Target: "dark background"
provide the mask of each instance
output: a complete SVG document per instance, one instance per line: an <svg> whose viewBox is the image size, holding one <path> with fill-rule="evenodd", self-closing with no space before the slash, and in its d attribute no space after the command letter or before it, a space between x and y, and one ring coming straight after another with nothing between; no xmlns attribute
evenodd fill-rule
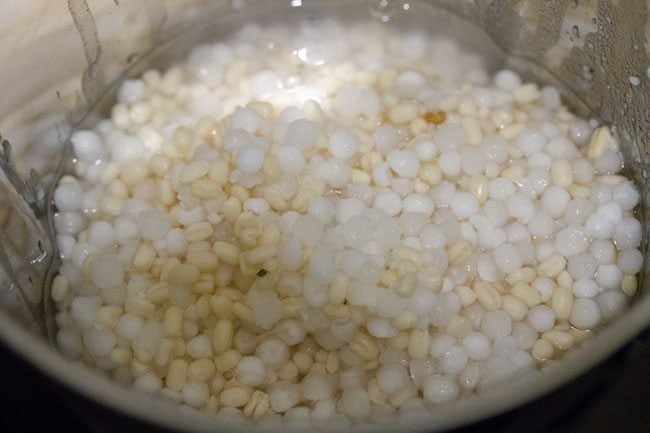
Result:
<svg viewBox="0 0 650 433"><path fill-rule="evenodd" d="M453 433L514 432L539 433L650 433L650 338L646 337L634 341L624 350L571 384L523 408L472 427L458 430ZM0 432L49 432L53 431L76 432L126 432L128 422L104 409L79 397L43 375L0 344ZM131 431L145 432L158 430L142 425L137 425Z"/></svg>

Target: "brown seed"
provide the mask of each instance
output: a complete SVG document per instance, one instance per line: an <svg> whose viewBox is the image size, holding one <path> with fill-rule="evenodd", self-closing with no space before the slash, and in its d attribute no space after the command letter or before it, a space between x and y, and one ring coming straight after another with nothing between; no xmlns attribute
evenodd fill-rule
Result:
<svg viewBox="0 0 650 433"><path fill-rule="evenodd" d="M439 125L445 122L447 116L445 111L439 110L433 110L435 111L430 111L425 113L423 117L427 122L435 125Z"/></svg>

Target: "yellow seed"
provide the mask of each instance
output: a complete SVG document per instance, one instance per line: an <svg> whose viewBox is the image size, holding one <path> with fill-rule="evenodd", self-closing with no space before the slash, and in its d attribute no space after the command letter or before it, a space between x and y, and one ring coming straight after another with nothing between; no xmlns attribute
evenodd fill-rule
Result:
<svg viewBox="0 0 650 433"><path fill-rule="evenodd" d="M165 312L163 318L163 328L167 336L180 336L182 332L183 315L183 311L180 307L174 306L170 306Z"/></svg>
<svg viewBox="0 0 650 433"><path fill-rule="evenodd" d="M252 310L242 302L236 302L233 306L232 310L234 315L241 320L246 322L253 323L254 319Z"/></svg>
<svg viewBox="0 0 650 433"><path fill-rule="evenodd" d="M151 317L155 311L155 305L146 298L147 297L136 295L127 295L125 302L125 311L145 318Z"/></svg>
<svg viewBox="0 0 650 433"><path fill-rule="evenodd" d="M564 159L558 159L554 160L551 166L551 177L553 184L559 186L563 188L568 188L572 184L574 180L573 169L571 164L568 160Z"/></svg>
<svg viewBox="0 0 650 433"><path fill-rule="evenodd" d="M213 272L217 268L219 261L217 255L211 252L207 251L188 251L186 258L187 262L188 263L194 266L201 272Z"/></svg>
<svg viewBox="0 0 650 433"><path fill-rule="evenodd" d="M216 369L214 363L211 359L206 358L202 358L194 361L189 365L187 373L188 377L192 380L198 382L205 382L209 380L216 373Z"/></svg>
<svg viewBox="0 0 650 433"><path fill-rule="evenodd" d="M213 244L212 250L217 256L219 260L230 265L235 265L239 264L239 257L241 250L235 245L222 241L218 241Z"/></svg>
<svg viewBox="0 0 650 433"><path fill-rule="evenodd" d="M229 171L229 167L227 162L223 160L219 159L220 160L212 160L209 164L208 178L216 182L220 187L224 187L228 183Z"/></svg>
<svg viewBox="0 0 650 433"><path fill-rule="evenodd" d="M171 363L169 368L167 372L166 381L166 387L174 391L180 392L185 384L186 380L186 376L188 365L186 361L181 359L174 359Z"/></svg>
<svg viewBox="0 0 650 433"><path fill-rule="evenodd" d="M417 282L417 276L415 272L407 272L403 275L399 284L397 285L396 290L399 296L404 297L410 297L414 292L416 288Z"/></svg>
<svg viewBox="0 0 650 433"><path fill-rule="evenodd" d="M116 326L120 317L122 316L123 310L121 307L112 305L104 305L96 312L95 319L96 323L100 325L108 328L112 328Z"/></svg>
<svg viewBox="0 0 650 433"><path fill-rule="evenodd" d="M627 274L623 277L621 289L627 296L631 297L636 294L638 285L636 276Z"/></svg>
<svg viewBox="0 0 650 433"><path fill-rule="evenodd" d="M221 188L217 182L209 179L198 179L193 181L190 185L190 190L193 196L201 200L207 200L215 198L220 197L224 194Z"/></svg>
<svg viewBox="0 0 650 433"><path fill-rule="evenodd" d="M165 282L160 282L155 284L154 284L148 288L146 296L149 300L155 304L159 304L168 299L169 293L169 285Z"/></svg>
<svg viewBox="0 0 650 433"><path fill-rule="evenodd" d="M348 344L353 351L363 359L367 361L371 360L376 359L379 354L379 350L374 342L371 337L364 333L358 332L352 340Z"/></svg>
<svg viewBox="0 0 650 433"><path fill-rule="evenodd" d="M471 256L474 250L474 245L466 239L461 239L449 248L448 253L449 263L453 265L461 264Z"/></svg>
<svg viewBox="0 0 650 433"><path fill-rule="evenodd" d="M196 160L198 161L193 161L183 166L179 172L179 181L186 184L198 179L208 174L209 168L208 162L201 160Z"/></svg>
<svg viewBox="0 0 650 433"><path fill-rule="evenodd" d="M512 295L513 295L521 300L530 308L540 304L542 301L541 295L532 287L528 284L524 282L517 282L511 291Z"/></svg>
<svg viewBox="0 0 650 433"><path fill-rule="evenodd" d="M537 272L539 275L546 276L554 278L561 274L565 270L567 261L565 257L559 254L555 254L541 262L537 268Z"/></svg>
<svg viewBox="0 0 650 433"><path fill-rule="evenodd" d="M137 250L133 260L133 264L134 268L141 272L145 272L149 270L154 262L155 256L155 251L152 246L146 243L142 243Z"/></svg>
<svg viewBox="0 0 650 433"><path fill-rule="evenodd" d="M234 349L229 349L224 352L216 356L214 361L218 371L223 372L228 371L234 369L241 359L243 355Z"/></svg>
<svg viewBox="0 0 650 433"><path fill-rule="evenodd" d="M520 298L510 295L506 295L502 297L502 306L503 310L507 312L511 317L514 321L520 321L524 320L527 314L528 310L526 305Z"/></svg>
<svg viewBox="0 0 650 433"><path fill-rule="evenodd" d="M437 185L442 179L442 173L438 165L434 163L426 163L421 165L418 175L419 179L420 179L427 184L433 186Z"/></svg>
<svg viewBox="0 0 650 433"><path fill-rule="evenodd" d="M348 321L351 315L349 307L346 305L341 304L337 305L327 304L323 307L323 311L333 323L338 323L342 324Z"/></svg>
<svg viewBox="0 0 650 433"><path fill-rule="evenodd" d="M552 359L554 351L553 346L548 340L544 339L540 339L535 342L532 349L531 353L534 359L540 363Z"/></svg>
<svg viewBox="0 0 650 433"><path fill-rule="evenodd" d="M554 291L551 300L551 306L555 312L558 322L566 321L568 320L573 306L574 300L572 290L568 288L563 286L558 286Z"/></svg>
<svg viewBox="0 0 650 433"><path fill-rule="evenodd" d="M231 347L234 334L234 326L232 320L224 319L220 319L215 326L213 334L212 341L213 348L215 353L223 353Z"/></svg>
<svg viewBox="0 0 650 433"><path fill-rule="evenodd" d="M604 126L597 129L593 134L590 142L588 148L587 156L591 159L595 159L608 149L610 144L612 140L611 132L607 126Z"/></svg>
<svg viewBox="0 0 650 433"><path fill-rule="evenodd" d="M494 285L487 282L482 281L478 281L474 283L473 289L476 294L478 299L481 304L486 310L491 311L495 310L501 307L502 303L501 295Z"/></svg>
<svg viewBox="0 0 650 433"><path fill-rule="evenodd" d="M388 397L379 387L376 377L373 377L368 383L367 390L368 396L373 403L380 405L385 403Z"/></svg>
<svg viewBox="0 0 650 433"><path fill-rule="evenodd" d="M69 282L67 278L63 275L57 274L54 278L52 282L51 295L52 299L56 302L60 302L65 299L69 291Z"/></svg>
<svg viewBox="0 0 650 433"><path fill-rule="evenodd" d="M250 399L252 393L249 388L241 387L233 387L224 390L220 393L219 398L223 406L230 407L240 407L245 405Z"/></svg>
<svg viewBox="0 0 650 433"><path fill-rule="evenodd" d="M243 414L248 418L255 420L259 419L260 417L268 412L270 400L268 394L258 390L255 390L252 395L250 399L246 405L243 410Z"/></svg>
<svg viewBox="0 0 650 433"><path fill-rule="evenodd" d="M489 191L487 178L484 175L478 174L471 177L469 183L469 191L477 200L481 205L487 200Z"/></svg>
<svg viewBox="0 0 650 433"><path fill-rule="evenodd" d="M427 356L429 348L430 339L430 335L428 329L413 329L409 335L409 340L407 350L409 356L414 359L422 359Z"/></svg>
<svg viewBox="0 0 650 433"><path fill-rule="evenodd" d="M477 296L475 292L469 287L464 285L455 286L454 290L459 297L461 302L464 306L469 306L477 300Z"/></svg>
<svg viewBox="0 0 650 433"><path fill-rule="evenodd" d="M189 243L194 243L203 241L207 240L212 236L214 231L212 225L207 221L203 221L201 222L195 223L189 226L184 230L184 234L186 239Z"/></svg>
<svg viewBox="0 0 650 433"><path fill-rule="evenodd" d="M186 262L185 264L180 264L171 269L168 275L167 279L170 283L174 284L189 285L196 283L200 280L200 274L199 269L195 266Z"/></svg>
<svg viewBox="0 0 650 433"><path fill-rule="evenodd" d="M529 284L537 278L537 274L533 268L529 267L522 267L508 275L506 278L506 280L509 284L513 286L519 282L523 282Z"/></svg>
<svg viewBox="0 0 650 433"><path fill-rule="evenodd" d="M555 330L551 330L543 334L542 337L547 340L556 348L560 350L567 350L574 346L575 340L574 336L569 333Z"/></svg>
<svg viewBox="0 0 650 433"><path fill-rule="evenodd" d="M230 197L223 203L221 211L226 221L231 222L231 223L235 222L240 213L241 213L242 209L241 201L236 197Z"/></svg>

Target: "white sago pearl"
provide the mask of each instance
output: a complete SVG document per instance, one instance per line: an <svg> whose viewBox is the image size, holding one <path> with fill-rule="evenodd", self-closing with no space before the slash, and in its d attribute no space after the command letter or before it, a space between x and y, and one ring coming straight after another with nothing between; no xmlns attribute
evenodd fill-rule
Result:
<svg viewBox="0 0 650 433"><path fill-rule="evenodd" d="M230 127L233 129L242 129L250 134L254 134L257 130L260 122L259 116L256 111L248 108L237 107L234 112L230 120Z"/></svg>
<svg viewBox="0 0 650 433"><path fill-rule="evenodd" d="M208 358L212 356L212 350L211 341L209 337L205 335L201 334L193 338L187 342L186 347L186 353L190 356L196 359L204 358Z"/></svg>
<svg viewBox="0 0 650 433"><path fill-rule="evenodd" d="M617 265L613 264L603 264L598 267L596 275L596 281L601 288L606 289L616 289L620 288L623 275L622 271Z"/></svg>
<svg viewBox="0 0 650 433"><path fill-rule="evenodd" d="M204 383L199 383L191 381L186 383L183 387L181 392L183 396L184 402L190 406L197 408L202 407L205 403L210 394L210 390L208 384Z"/></svg>
<svg viewBox="0 0 650 433"><path fill-rule="evenodd" d="M564 218L568 223L581 223L585 221L590 214L594 211L595 207L594 203L587 199L582 197L578 197L571 200L568 204L565 211Z"/></svg>
<svg viewBox="0 0 650 433"><path fill-rule="evenodd" d="M375 165L372 169L372 178L375 185L381 187L390 187L391 177L388 165L386 162L382 162Z"/></svg>
<svg viewBox="0 0 650 433"><path fill-rule="evenodd" d="M374 131L372 136L375 148L380 154L385 155L395 148L398 144L400 139L398 131L390 124L383 124Z"/></svg>
<svg viewBox="0 0 650 433"><path fill-rule="evenodd" d="M493 199L489 199L488 201L483 204L483 212L488 219L491 224L498 227L504 226L509 217L508 210L506 204L502 201ZM475 224L474 224L476 228L480 228ZM472 220L470 218L470 223Z"/></svg>
<svg viewBox="0 0 650 433"><path fill-rule="evenodd" d="M527 225L528 230L532 236L539 238L545 238L551 236L554 232L557 226L556 220L549 215L545 213L541 213Z"/></svg>
<svg viewBox="0 0 650 433"><path fill-rule="evenodd" d="M547 187L542 194L541 201L544 211L550 215L557 218L563 215L571 198L568 192L563 188L552 184L551 186Z"/></svg>
<svg viewBox="0 0 650 433"><path fill-rule="evenodd" d="M310 202L308 209L309 214L318 218L326 225L330 223L333 220L335 212L335 207L333 203L326 198L321 196L318 196L313 198Z"/></svg>
<svg viewBox="0 0 650 433"><path fill-rule="evenodd" d="M620 223L623 217L623 213L622 210L618 204L612 201L606 202L598 206L594 214L615 225Z"/></svg>
<svg viewBox="0 0 650 433"><path fill-rule="evenodd" d="M101 299L94 297L77 296L71 301L70 313L75 321L82 327L89 327L93 325L96 313L101 306Z"/></svg>
<svg viewBox="0 0 650 433"><path fill-rule="evenodd" d="M602 174L614 174L619 172L623 167L623 161L622 157L619 152L615 151L611 149L606 149L598 156L594 162L594 167L597 173Z"/></svg>
<svg viewBox="0 0 650 433"><path fill-rule="evenodd" d="M255 387L263 384L267 375L267 369L262 359L256 356L243 356L240 360L235 369L238 380L242 383L249 386Z"/></svg>
<svg viewBox="0 0 650 433"><path fill-rule="evenodd" d="M515 138L515 142L518 147L524 156L530 156L541 151L544 147L547 141L546 136L540 131L536 129L526 129L519 133Z"/></svg>
<svg viewBox="0 0 650 433"><path fill-rule="evenodd" d="M556 315L553 309L545 305L539 305L532 308L528 311L527 320L531 327L538 332L545 332L549 331L554 328L555 323L555 319Z"/></svg>
<svg viewBox="0 0 650 433"><path fill-rule="evenodd" d="M589 246L589 241L588 236L583 227L576 224L572 224L560 231L556 236L554 244L557 251L561 254L568 257L585 252Z"/></svg>
<svg viewBox="0 0 650 433"><path fill-rule="evenodd" d="M481 143L481 148L487 160L494 163L499 164L505 162L508 158L508 144L507 140L503 137L499 135L491 135L483 139Z"/></svg>
<svg viewBox="0 0 650 433"><path fill-rule="evenodd" d="M317 217L310 215L301 215L296 220L292 229L292 233L295 238L307 246L314 246L321 238L323 231L323 222Z"/></svg>
<svg viewBox="0 0 650 433"><path fill-rule="evenodd" d="M569 321L572 325L579 329L593 329L601 323L601 318L598 306L594 300L587 298L579 298L574 301L572 309L570 314Z"/></svg>
<svg viewBox="0 0 650 433"><path fill-rule="evenodd" d="M115 243L115 231L111 225L105 221L98 221L93 223L92 223L88 229L88 242L94 245L98 248L107 248Z"/></svg>
<svg viewBox="0 0 650 433"><path fill-rule="evenodd" d="M305 164L305 160L302 151L298 148L294 146L284 146L279 149L277 156L278 162L285 175L290 176L297 176L303 171Z"/></svg>
<svg viewBox="0 0 650 433"><path fill-rule="evenodd" d="M375 91L370 88L363 86L346 85L338 90L335 96L334 103L337 111L347 118L356 120L360 116L365 116L371 118L378 116L381 109L381 102L379 96Z"/></svg>
<svg viewBox="0 0 650 433"><path fill-rule="evenodd" d="M420 167L420 160L415 152L407 150L393 150L388 153L387 162L391 170L392 170L399 176L403 178L412 179L417 177Z"/></svg>
<svg viewBox="0 0 650 433"><path fill-rule="evenodd" d="M455 177L459 175L461 171L462 165L462 160L461 156L458 152L450 151L449 152L445 152L440 155L437 162L443 174L448 177Z"/></svg>
<svg viewBox="0 0 650 433"><path fill-rule="evenodd" d="M535 215L535 206L530 198L520 193L516 193L508 197L506 204L510 216L525 224L531 221Z"/></svg>
<svg viewBox="0 0 650 433"><path fill-rule="evenodd" d="M144 319L140 317L130 313L126 313L120 317L116 326L115 331L118 336L128 340L132 340L136 338L144 324Z"/></svg>
<svg viewBox="0 0 650 433"><path fill-rule="evenodd" d="M528 230L526 226L516 221L511 223L506 226L506 233L508 237L508 242L513 243L530 240L530 236L531 234Z"/></svg>
<svg viewBox="0 0 650 433"><path fill-rule="evenodd" d="M243 206L243 210L252 212L257 215L260 215L271 210L270 205L266 199L262 198L249 198L244 202Z"/></svg>
<svg viewBox="0 0 650 433"><path fill-rule="evenodd" d="M375 337L380 338L391 338L397 336L398 332L396 328L392 326L388 320L384 319L372 319L365 323L369 334Z"/></svg>
<svg viewBox="0 0 650 433"><path fill-rule="evenodd" d="M140 235L145 239L152 240L157 240L163 238L169 230L170 224L168 215L158 210L154 209L155 210L148 210L141 212L137 219L136 225L137 225Z"/></svg>
<svg viewBox="0 0 650 433"><path fill-rule="evenodd" d="M142 143L137 137L128 135L120 137L106 147L111 149L111 156L114 161L120 163L137 160L141 158L144 150Z"/></svg>
<svg viewBox="0 0 650 433"><path fill-rule="evenodd" d="M577 159L572 162L574 174L574 180L579 183L586 184L592 181L594 174L594 169L592 164L586 159Z"/></svg>
<svg viewBox="0 0 650 433"><path fill-rule="evenodd" d="M92 280L94 284L103 289L107 289L115 287L122 283L122 279L124 274L124 270L123 266L114 255L102 255L94 258L91 266Z"/></svg>
<svg viewBox="0 0 650 433"><path fill-rule="evenodd" d="M283 305L274 292L270 291L263 291L263 292L252 295L249 304L253 313L255 324L263 329L271 329L275 323L281 319L283 315Z"/></svg>
<svg viewBox="0 0 650 433"><path fill-rule="evenodd" d="M521 86L521 79L518 74L510 70L502 70L497 73L494 77L494 83L497 88L504 91L508 92L512 92Z"/></svg>
<svg viewBox="0 0 650 433"><path fill-rule="evenodd" d="M404 212L413 212L420 213L428 215L432 215L434 208L434 204L432 199L428 195L419 193L414 193L416 194L411 194L405 197L403 201L402 206Z"/></svg>
<svg viewBox="0 0 650 433"><path fill-rule="evenodd" d="M406 368L402 365L395 363L390 363L385 365L384 365L377 370L377 381L380 389L387 394L392 394L404 388L410 381L409 375Z"/></svg>
<svg viewBox="0 0 650 433"><path fill-rule="evenodd" d="M304 151L311 149L316 143L320 134L320 126L315 122L305 119L299 119L290 123L286 132L286 145L294 146Z"/></svg>
<svg viewBox="0 0 650 433"><path fill-rule="evenodd" d="M469 359L481 361L488 359L491 352L491 345L487 336L479 332L473 331L463 339L462 343Z"/></svg>
<svg viewBox="0 0 650 433"><path fill-rule="evenodd" d="M554 158L564 158L568 159L573 157L576 153L576 149L572 142L563 136L558 136L550 138L545 148L547 153ZM561 161L560 166L565 165Z"/></svg>
<svg viewBox="0 0 650 433"><path fill-rule="evenodd" d="M374 202L374 206L379 209L383 211L389 216L395 216L399 214L402 210L403 203L400 195L393 191L383 191L375 196Z"/></svg>
<svg viewBox="0 0 650 433"><path fill-rule="evenodd" d="M269 337L258 345L254 354L261 359L268 368L275 369L281 366L289 357L289 351L287 345L280 339L273 337Z"/></svg>
<svg viewBox="0 0 650 433"><path fill-rule="evenodd" d="M340 199L336 205L336 214L335 212L336 221L340 224L344 223L352 217L360 214L366 207L364 203L360 200L356 198Z"/></svg>
<svg viewBox="0 0 650 433"><path fill-rule="evenodd" d="M644 259L643 255L639 250L635 249L628 249L619 253L617 261L617 266L621 269L623 273L627 274L634 275L641 271L643 265Z"/></svg>
<svg viewBox="0 0 650 433"><path fill-rule="evenodd" d="M62 234L71 235L75 235L79 233L84 227L86 223L86 219L84 217L80 212L73 211L71 212L62 212L55 214L54 220L55 222L55 227L58 233Z"/></svg>
<svg viewBox="0 0 650 433"><path fill-rule="evenodd" d="M447 351L456 344L456 340L451 336L439 333L433 336L430 343L429 350L429 354L434 357L438 357Z"/></svg>
<svg viewBox="0 0 650 433"><path fill-rule="evenodd" d="M639 247L642 237L642 228L641 224L637 219L630 217L626 217L616 227L612 238L619 250L625 250Z"/></svg>
<svg viewBox="0 0 650 433"><path fill-rule="evenodd" d="M516 192L516 187L514 183L510 179L498 177L489 181L489 196L494 199L503 201Z"/></svg>
<svg viewBox="0 0 650 433"><path fill-rule="evenodd" d="M270 404L273 411L278 412L285 412L297 405L300 400L300 389L298 385L287 382L281 381L273 384L269 393Z"/></svg>
<svg viewBox="0 0 650 433"><path fill-rule="evenodd" d="M486 160L481 149L474 146L465 145L460 150L462 172L470 176L482 173L485 171Z"/></svg>
<svg viewBox="0 0 650 433"><path fill-rule="evenodd" d="M264 150L259 144L247 144L240 149L237 153L237 168L242 172L248 174L253 174L258 172L262 167L265 156Z"/></svg>
<svg viewBox="0 0 650 433"><path fill-rule="evenodd" d="M420 240L424 248L431 249L436 249L444 247L446 243L446 237L445 233L443 229L437 225L431 224L427 224L422 230L420 234Z"/></svg>
<svg viewBox="0 0 650 433"><path fill-rule="evenodd" d="M96 132L88 130L81 130L73 133L70 138L74 154L79 160L84 162L93 163L99 159L104 155L104 151L102 139L100 137Z"/></svg>
<svg viewBox="0 0 650 433"><path fill-rule="evenodd" d="M84 191L83 190L76 180L71 182L60 183L55 190L54 195L54 203L60 212L68 212L77 210L81 208L84 195Z"/></svg>
<svg viewBox="0 0 650 433"><path fill-rule="evenodd" d="M625 181L616 186L613 190L612 195L613 200L624 210L631 210L635 208L638 204L640 199L640 195L638 190L635 184L631 181Z"/></svg>
<svg viewBox="0 0 650 433"><path fill-rule="evenodd" d="M605 184L597 184L592 186L589 195L589 199L596 204L601 204L612 200L612 186Z"/></svg>
<svg viewBox="0 0 650 433"><path fill-rule="evenodd" d="M342 160L346 160L354 156L359 148L360 142L359 138L351 131L342 129L339 129L334 131L330 137L328 148L330 154L335 158Z"/></svg>
<svg viewBox="0 0 650 433"><path fill-rule="evenodd" d="M301 266L303 257L302 254L302 247L300 241L294 238L289 238L280 244L278 252L278 256L281 264L288 271L295 271Z"/></svg>
<svg viewBox="0 0 650 433"><path fill-rule="evenodd" d="M403 303L401 298L395 293L391 291L381 290L377 297L375 308L376 313L378 317L385 318L392 318L398 315L403 308Z"/></svg>
<svg viewBox="0 0 650 433"><path fill-rule="evenodd" d="M496 310L494 311L490 311L485 314L481 323L481 330L488 336L496 340L496 339L510 335L512 328L512 320L508 313L502 310Z"/></svg>
<svg viewBox="0 0 650 433"><path fill-rule="evenodd" d="M436 294L428 288L420 286L416 288L413 294L410 299L409 304L409 309L418 316L422 316L430 313L435 307L438 301Z"/></svg>
<svg viewBox="0 0 650 433"><path fill-rule="evenodd" d="M165 244L165 248L169 254L180 254L184 253L187 249L188 243L185 237L184 231L180 228L175 228L168 231L164 238Z"/></svg>
<svg viewBox="0 0 650 433"><path fill-rule="evenodd" d="M457 400L460 394L460 390L455 380L447 376L435 375L425 383L423 387L423 395L425 399L434 404L437 405L448 403Z"/></svg>
<svg viewBox="0 0 650 433"><path fill-rule="evenodd" d="M478 202L474 196L470 193L464 192L458 192L452 196L449 204L451 209L455 216L459 218L464 219L468 218L478 212L479 206Z"/></svg>
<svg viewBox="0 0 650 433"><path fill-rule="evenodd" d="M575 281L572 288L573 289L573 293L576 298L593 298L600 293L602 289L601 289L596 281L589 279L581 279Z"/></svg>
<svg viewBox="0 0 650 433"><path fill-rule="evenodd" d="M611 321L620 315L625 309L627 305L627 298L620 290L608 290L599 294L596 298L596 302L598 306L602 319L607 321Z"/></svg>
<svg viewBox="0 0 650 433"><path fill-rule="evenodd" d="M371 412L371 403L367 392L364 388L354 387L356 388L345 389L338 403L338 407L341 412L353 419L358 419L356 420L367 418Z"/></svg>
<svg viewBox="0 0 650 433"><path fill-rule="evenodd" d="M501 271L507 274L511 273L523 266L523 258L519 249L514 245L510 243L503 243L494 250L494 258L497 265Z"/></svg>
<svg viewBox="0 0 650 433"><path fill-rule="evenodd" d="M577 280L582 279L592 278L594 275L598 266L597 261L591 253L587 252L579 254L569 257L567 269L572 277Z"/></svg>
<svg viewBox="0 0 650 433"><path fill-rule="evenodd" d="M433 141L425 138L426 139L420 139L415 142L414 147L420 161L425 162L433 161L436 157L438 153L438 149Z"/></svg>
<svg viewBox="0 0 650 433"><path fill-rule="evenodd" d="M314 401L319 401L326 400L332 397L336 389L336 385L334 377L324 372L316 371L310 371L302 380L301 384L302 386L302 394L307 400Z"/></svg>
<svg viewBox="0 0 650 433"><path fill-rule="evenodd" d="M607 240L596 240L591 243L589 250L596 260L598 264L606 264L613 263L615 259L616 249L614 245L611 241Z"/></svg>
<svg viewBox="0 0 650 433"><path fill-rule="evenodd" d="M112 331L107 329L103 329L88 328L82 332L84 345L90 355L99 358L109 355L114 347L116 342L116 338Z"/></svg>
<svg viewBox="0 0 650 433"><path fill-rule="evenodd" d="M461 373L467 365L468 359L468 354L464 348L457 345L454 345L446 352L438 358L438 364L443 373L455 376Z"/></svg>
<svg viewBox="0 0 650 433"><path fill-rule="evenodd" d="M344 186L349 182L351 175L351 171L350 166L341 160L335 159L331 159L326 162L327 172L325 178L329 185L335 188L340 188Z"/></svg>

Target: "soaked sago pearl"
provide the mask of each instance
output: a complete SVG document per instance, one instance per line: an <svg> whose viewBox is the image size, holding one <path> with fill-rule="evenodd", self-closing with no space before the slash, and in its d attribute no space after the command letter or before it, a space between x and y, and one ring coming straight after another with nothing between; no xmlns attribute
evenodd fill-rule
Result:
<svg viewBox="0 0 650 433"><path fill-rule="evenodd" d="M54 224L62 264L50 290L59 310L56 340L66 356L83 361L119 381L175 402L182 408L216 412L216 417L269 426L342 426L348 430L408 419L504 385L561 360L565 352L623 313L638 289L637 274L643 269L642 226L634 212L642 197L636 184L622 175L625 160L609 127L579 118L564 107L557 89L524 82L515 71L502 70L489 78L486 60L441 37L364 22L319 21L285 26L245 25L221 41L196 47L186 60L165 71L150 71L120 84L110 117L71 135L72 171L61 178L53 194Z"/></svg>

